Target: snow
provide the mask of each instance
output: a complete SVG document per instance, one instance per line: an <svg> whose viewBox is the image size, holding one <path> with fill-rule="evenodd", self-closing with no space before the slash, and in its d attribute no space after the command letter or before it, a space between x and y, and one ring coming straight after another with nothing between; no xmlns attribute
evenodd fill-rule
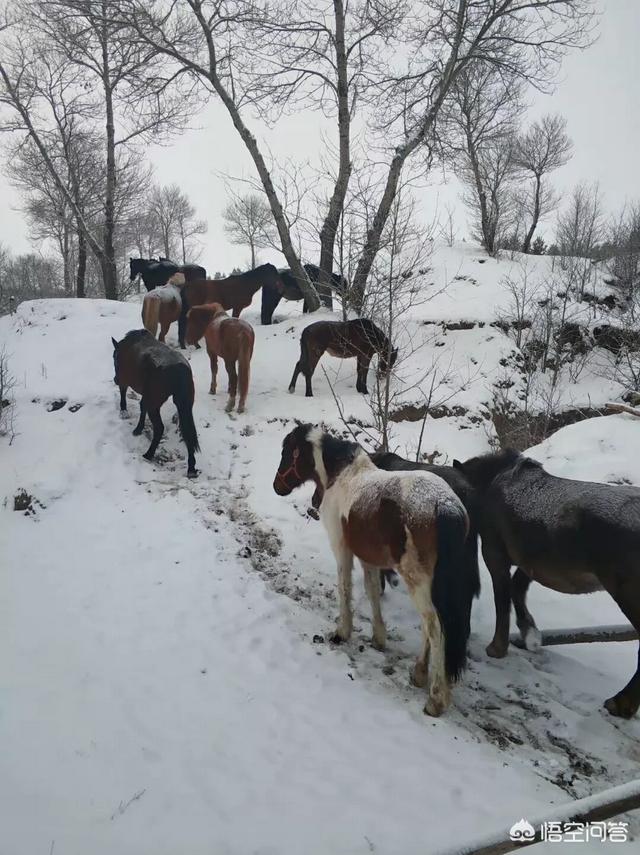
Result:
<svg viewBox="0 0 640 855"><path fill-rule="evenodd" d="M324 530L307 513L312 487L278 498L272 487L283 437L298 419L344 431L329 386L330 379L347 415L367 425L367 403L355 391L355 364L325 357L314 377L314 399L286 392L305 319L297 303L280 303L273 327L259 326L259 295L243 317L254 325L256 336L247 414L224 414L225 393L209 397L209 365L205 349L187 352L195 375L200 478L192 483L184 477L185 446L179 440L170 401L162 412L167 431L153 465L141 459L147 439L131 435L137 409L132 395L130 421L119 419L110 340L140 326L139 303L63 300L22 303L16 316L0 318L0 346L6 345L16 382L15 439L0 438L0 555L0 714L2 830L0 852L15 855L54 851L66 855L209 853L434 853L638 776L640 722L611 719L601 703L626 683L635 667L637 643L597 644L512 652L504 661L489 660L483 650L492 636L494 615L490 579L483 569L483 594L473 610L469 669L446 715L436 721L423 716L424 693L408 684L408 672L420 645L419 620L402 586L382 598L390 644L384 654L369 647L370 619L361 579L354 577L355 632L352 642L337 649L324 642L337 616L335 568ZM496 327L443 332L445 345L414 357L423 361L448 350L450 408L459 403L468 412L428 421L422 448L441 462L486 451L492 433L482 413L509 341ZM532 451L555 475L640 484L640 465L633 454L640 425L631 415L589 420L564 429ZM533 585L529 602L540 627L622 623L624 619L607 594L567 598ZM497 296L494 302L467 280L457 280L455 306L490 323L500 299L499 278L506 262L485 261L477 247L443 249L440 270L473 271ZM396 424L393 442L401 453L417 448L420 422ZM427 314L452 319L442 294L407 319L421 330ZM21 487L36 498L33 515L14 512L12 499ZM477 368L464 390L458 378ZM67 404L49 413L52 400Z"/></svg>

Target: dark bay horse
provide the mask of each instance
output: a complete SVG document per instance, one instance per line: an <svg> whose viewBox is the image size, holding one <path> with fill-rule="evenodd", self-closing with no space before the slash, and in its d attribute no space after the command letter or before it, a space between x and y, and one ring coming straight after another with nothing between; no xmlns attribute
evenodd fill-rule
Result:
<svg viewBox="0 0 640 855"><path fill-rule="evenodd" d="M288 391L293 394L300 372L304 375L306 383L306 397L313 396L311 381L318 362L325 351L337 358L357 358L357 379L356 390L368 395L367 376L370 363L375 352L379 354L379 375L383 375L391 369L397 360L398 350L392 347L386 335L370 320L363 318L344 322L320 321L310 324L303 330L300 340L301 356L295 367Z"/></svg>
<svg viewBox="0 0 640 855"><path fill-rule="evenodd" d="M178 272L183 273L186 283L195 279L205 279L207 274L204 267L192 264L179 265L165 258L155 259L130 258L130 282L140 275L147 290L150 291L154 288L165 285L174 274Z"/></svg>
<svg viewBox="0 0 640 855"><path fill-rule="evenodd" d="M450 681L457 679L465 665L468 636L466 589L460 582L461 557L468 529L468 518L462 503L442 479L428 472L385 472L378 469L358 444L335 438L307 423L297 427L284 438L281 459L273 485L277 495L285 496L307 481L313 481L322 493L320 515L337 562L340 617L333 641L348 641L352 632L351 580L354 556L358 558L364 571L365 586L372 608L374 646L382 650L386 642L386 631L380 607L380 568L390 566L397 570L405 581L422 621L423 646L413 672L414 684L427 687L426 713L437 716L447 708L450 700Z"/></svg>
<svg viewBox="0 0 640 855"><path fill-rule="evenodd" d="M266 325L271 324L274 312L281 299L292 301L304 300L304 296L296 278L289 268L284 268L279 271L283 286L283 290L279 291L275 288L268 286L264 286L262 291L261 324ZM346 279L338 273L331 273L331 288L320 283L320 269L317 265L306 263L302 265L314 286L315 286L322 305L329 309L333 308L332 290L343 295L348 289L348 284ZM303 307L303 312L308 312L306 300Z"/></svg>
<svg viewBox="0 0 640 855"><path fill-rule="evenodd" d="M182 355L157 340L145 329L129 331L119 343L113 337L114 381L120 390L120 411L127 412L126 391L129 386L141 395L139 421L133 432L136 436L142 433L147 412L154 428L151 446L143 456L148 460L152 460L164 431L164 427L159 410L171 395L177 409L180 431L188 451L188 477L193 478L198 475L195 465L195 452L200 450L193 416L194 386L190 365Z"/></svg>
<svg viewBox="0 0 640 855"><path fill-rule="evenodd" d="M231 310L234 318L239 317L241 311L250 305L257 290L265 285L282 292L283 286L278 272L273 264L267 263L244 273L217 280L207 279L200 279L186 283L182 290L183 306L179 324L179 339L181 348L185 347L186 318L188 310L194 306L217 302L226 310Z"/></svg>
<svg viewBox="0 0 640 855"><path fill-rule="evenodd" d="M229 317L220 304L215 303L194 307L189 310L187 317L186 340L187 344L194 345L204 336L211 367L211 377L210 394L217 394L217 361L220 356L224 361L229 380L229 399L225 411L230 412L234 409L237 391L239 392L238 413L244 413L249 386L250 364L254 347L255 335L252 326L243 319Z"/></svg>
<svg viewBox="0 0 640 855"><path fill-rule="evenodd" d="M483 556L492 577L496 610L496 634L487 649L489 656L501 657L508 653L510 606L512 596L518 625L525 646L532 650L540 646L540 636L533 619L526 606L526 593L531 580L562 593L588 593L605 588L640 635L640 488L596 483L559 478L547 473L539 463L511 450L453 463L478 491ZM635 714L640 704L640 654L638 668L628 684L616 695L605 702L606 709L613 715L629 718ZM511 581L509 572L513 564L518 568Z"/></svg>
<svg viewBox="0 0 640 855"><path fill-rule="evenodd" d="M472 600L480 594L480 579L478 563L478 519L479 515L476 492L462 473L452 466L436 465L407 460L391 452L378 452L370 454L370 458L378 468L388 471L424 471L429 472L443 479L458 497L464 506L469 519L469 532L465 543L461 567L461 583L465 585L467 592L466 599L469 608L467 619L470 623Z"/></svg>

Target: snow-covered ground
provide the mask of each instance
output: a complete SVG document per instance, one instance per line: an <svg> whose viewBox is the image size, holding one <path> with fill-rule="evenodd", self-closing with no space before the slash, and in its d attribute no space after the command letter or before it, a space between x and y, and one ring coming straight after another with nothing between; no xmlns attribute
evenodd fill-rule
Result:
<svg viewBox="0 0 640 855"><path fill-rule="evenodd" d="M283 437L296 418L343 429L328 381L355 422L370 419L365 400L356 394L354 365L325 357L314 378L314 399L286 394L304 324L299 304L281 303L273 327L259 326L259 300L242 316L254 323L257 336L247 414L225 415L225 394L208 397L209 369L205 350L188 352L196 382L196 422L200 436L199 479L188 482L171 402L162 410L167 432L153 465L141 459L147 439L130 435L138 409L132 394L129 421L119 419L110 341L139 326L139 304L60 300L23 304L14 318L0 318L0 335L16 378L15 439L0 439L0 746L0 853L65 855L209 853L433 853L571 799L638 776L640 722L611 719L601 703L628 680L636 664L636 643L552 647L535 654L513 649L502 662L485 657L494 619L490 578L483 570L483 592L474 610L468 673L454 690L451 711L436 721L422 715L423 693L408 684L408 671L419 644L418 622L407 594L399 587L383 597L390 647L384 655L369 648L370 623L360 578L355 577L356 629L352 643L336 650L323 641L335 618L335 570L321 525L307 514L311 487L282 500L271 489ZM442 331L416 359L446 351L459 403L468 414L428 421L422 450L448 460L488 450L490 430L478 416L510 342L497 328ZM627 416L612 416L567 427L531 452L558 475L640 484L640 464L633 453L640 424ZM435 276L472 276L487 289L462 278L419 310L410 320L470 318L491 323L506 298L498 283L504 269L471 248L443 251ZM541 627L624 622L624 617L606 594L567 598L533 585L530 606ZM419 423L401 422L393 437L401 452L416 449ZM21 487L34 497L34 514L15 513L12 500Z"/></svg>

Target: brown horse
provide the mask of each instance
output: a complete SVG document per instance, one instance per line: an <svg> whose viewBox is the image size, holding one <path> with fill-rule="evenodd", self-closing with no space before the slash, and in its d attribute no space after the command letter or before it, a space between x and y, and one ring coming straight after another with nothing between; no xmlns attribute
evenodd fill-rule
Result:
<svg viewBox="0 0 640 855"><path fill-rule="evenodd" d="M241 311L250 305L256 292L264 285L282 293L284 286L277 270L273 264L264 264L250 271L218 280L205 279L188 282L182 290L183 307L179 322L179 336L180 346L184 348L184 337L186 326L186 316L189 309L195 306L213 303L218 303L226 310L232 310L233 318L238 318Z"/></svg>
<svg viewBox="0 0 640 855"><path fill-rule="evenodd" d="M183 273L176 273L166 285L157 287L148 292L143 299L142 312L142 318L143 326L155 337L159 324L160 328L159 342L164 342L171 323L179 320L182 308L181 285L184 285L185 279Z"/></svg>
<svg viewBox="0 0 640 855"><path fill-rule="evenodd" d="M568 594L589 593L604 588L612 597L640 635L640 489L560 478L547 473L539 463L512 450L473 458L463 463L453 461L477 491L483 556L492 577L496 612L495 635L486 652L492 657L506 656L509 640L510 607L512 599L523 644L528 649L539 649L540 633L526 605L526 592L532 580L559 592ZM606 709L613 715L629 718L635 714L640 704L640 654L637 670L625 687L605 702ZM510 581L511 565L518 568Z"/></svg>
<svg viewBox="0 0 640 855"><path fill-rule="evenodd" d="M253 351L255 336L252 326L242 319L229 317L220 304L212 303L190 309L187 316L186 340L188 344L195 345L204 335L211 366L211 379L210 394L216 394L217 386L217 359L222 356L229 378L229 399L225 411L230 412L234 409L237 390L239 385L239 394L238 413L244 412L249 385L250 365ZM236 373L236 362L239 368Z"/></svg>
<svg viewBox="0 0 640 855"><path fill-rule="evenodd" d="M299 425L284 438L280 464L273 484L276 494L286 496L306 481L314 481L321 494L320 516L327 532L338 567L340 615L334 642L347 641L352 633L351 579L354 556L358 557L364 572L366 590L372 607L374 646L382 650L386 642L386 632L380 607L380 568L393 566L404 579L422 620L423 646L413 673L414 684L427 687L426 713L437 716L447 708L450 698L449 681L457 678L465 665L469 626L470 595L463 581L463 552L469 524L465 508L450 487L439 477L427 472L388 472L379 470L358 444L335 438L310 425Z"/></svg>
<svg viewBox="0 0 640 855"><path fill-rule="evenodd" d="M148 460L152 460L165 429L160 416L160 408L171 395L177 408L180 431L188 451L188 477L192 478L198 475L195 465L195 452L200 450L193 417L194 387L192 372L188 362L182 355L157 340L146 330L132 330L118 343L113 337L114 381L120 388L120 411L127 412L126 391L129 386L141 395L139 421L133 432L136 436L142 433L147 412L153 425L153 437L150 447L143 456Z"/></svg>
<svg viewBox="0 0 640 855"><path fill-rule="evenodd" d="M396 361L398 353L397 348L392 348L388 339L381 329L368 319L361 318L344 322L320 321L310 324L303 330L300 340L301 356L295 367L288 391L294 394L297 378L301 372L306 378L306 397L313 396L311 380L318 362L325 351L337 358L357 358L357 379L356 390L368 395L367 376L370 363L374 353L379 353L379 375L384 375L392 368Z"/></svg>

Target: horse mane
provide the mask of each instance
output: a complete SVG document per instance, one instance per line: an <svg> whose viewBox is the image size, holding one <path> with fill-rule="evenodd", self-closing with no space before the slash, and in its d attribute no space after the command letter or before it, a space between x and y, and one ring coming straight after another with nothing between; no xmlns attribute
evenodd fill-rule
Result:
<svg viewBox="0 0 640 855"><path fill-rule="evenodd" d="M525 457L519 452L512 448L507 448L500 451L479 456L467 460L461 467L463 472L474 487L481 488L487 487L495 478L503 472L514 467L521 468L525 466L542 467L530 458Z"/></svg>
<svg viewBox="0 0 640 855"><path fill-rule="evenodd" d="M345 440L334 436L324 431L321 438L321 450L323 462L325 467L330 484L334 481L341 471L352 463L358 455L363 450L359 444L349 440Z"/></svg>
<svg viewBox="0 0 640 855"><path fill-rule="evenodd" d="M209 303L193 307L188 311L187 318L188 328L197 335L198 340L202 338L207 327L218 315L227 315L222 306L218 303Z"/></svg>

